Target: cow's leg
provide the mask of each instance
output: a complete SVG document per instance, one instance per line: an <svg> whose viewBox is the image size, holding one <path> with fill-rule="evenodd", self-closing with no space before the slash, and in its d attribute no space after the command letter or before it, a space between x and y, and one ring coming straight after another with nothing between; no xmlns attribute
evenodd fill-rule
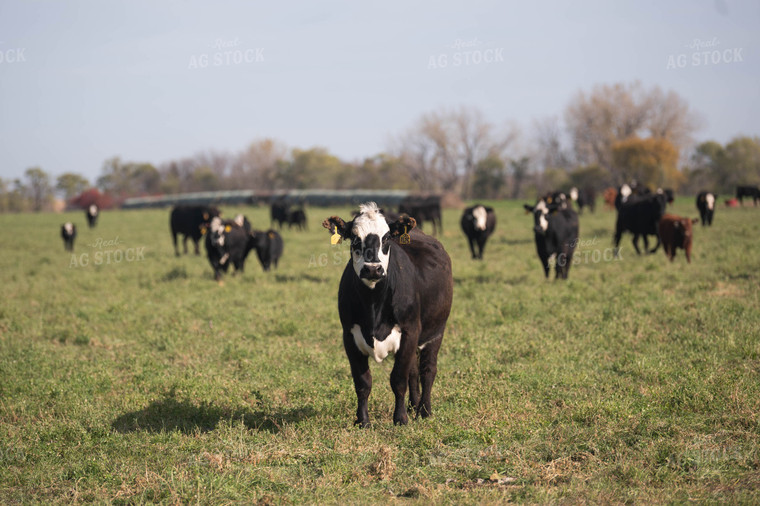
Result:
<svg viewBox="0 0 760 506"><path fill-rule="evenodd" d="M616 228L614 238L614 249L615 257L619 257L619 245L622 235L622 228L619 223L616 223Z"/></svg>
<svg viewBox="0 0 760 506"><path fill-rule="evenodd" d="M649 245L648 236L645 232L643 235L642 233L643 238L644 248L644 252L647 253L649 252Z"/></svg>
<svg viewBox="0 0 760 506"><path fill-rule="evenodd" d="M412 361L411 368L409 374L408 386L409 390L409 409L413 409L415 413L418 408L420 400L420 393L419 370L418 366L419 358L419 352Z"/></svg>
<svg viewBox="0 0 760 506"><path fill-rule="evenodd" d="M182 241L184 254L186 254L188 253L187 242L188 236L184 234L183 233L183 237Z"/></svg>
<svg viewBox="0 0 760 506"><path fill-rule="evenodd" d="M481 261L483 258L483 254L485 246L486 241L486 237L479 237L478 240L478 244L479 250L478 257Z"/></svg>
<svg viewBox="0 0 760 506"><path fill-rule="evenodd" d="M408 422L408 417L406 412L405 401L407 386L410 378L413 365L417 358L414 350L400 350L396 353L395 362L390 377L390 384L395 397L395 403L393 419L395 425L406 425Z"/></svg>
<svg viewBox="0 0 760 506"><path fill-rule="evenodd" d="M422 391L419 406L418 404L417 415L426 418L432 415L431 402L431 394L432 388L437 372L437 358L443 336L443 330L433 338L420 350L420 363L419 367Z"/></svg>
<svg viewBox="0 0 760 506"><path fill-rule="evenodd" d="M658 228L656 235L655 233L656 242L655 246L648 252L653 254L657 251L661 244L661 241L659 233L659 225Z"/></svg>
<svg viewBox="0 0 760 506"><path fill-rule="evenodd" d="M368 399L371 392L372 384L372 379L368 361L368 357L363 355L356 347L351 334L346 335L344 332L344 345L349 361L357 399L356 419L353 424L364 428L370 425L368 413Z"/></svg>
<svg viewBox="0 0 760 506"><path fill-rule="evenodd" d="M477 259L477 255L475 247L475 242L474 238L468 236L468 240L470 251L471 249L471 254L473 259Z"/></svg>
<svg viewBox="0 0 760 506"><path fill-rule="evenodd" d="M175 251L175 256L180 256L177 240L177 235L173 230L172 232L172 236L173 244Z"/></svg>
<svg viewBox="0 0 760 506"><path fill-rule="evenodd" d="M638 234L634 234L632 241L634 248L637 254L641 254L638 244L639 235Z"/></svg>
<svg viewBox="0 0 760 506"><path fill-rule="evenodd" d="M194 245L194 252L196 256L200 255L199 246L199 239L193 238L192 238Z"/></svg>

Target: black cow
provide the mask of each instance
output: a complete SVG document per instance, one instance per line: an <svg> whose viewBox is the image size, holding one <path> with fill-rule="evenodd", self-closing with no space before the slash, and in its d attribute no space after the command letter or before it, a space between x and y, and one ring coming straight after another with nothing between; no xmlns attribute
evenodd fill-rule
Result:
<svg viewBox="0 0 760 506"><path fill-rule="evenodd" d="M208 259L214 271L214 279L219 282L223 272L226 273L230 264L234 265L236 272L243 272L245 261L250 251L254 246L253 237L233 220L224 221L216 215L210 221L206 235L205 243Z"/></svg>
<svg viewBox="0 0 760 506"><path fill-rule="evenodd" d="M307 229L307 223L305 211L302 209L295 209L288 212L287 215L287 221L289 230L294 224L300 230Z"/></svg>
<svg viewBox="0 0 760 506"><path fill-rule="evenodd" d="M579 232L579 225L578 214L568 206L562 207L563 203L555 200L549 205L544 199L540 199L534 207L524 203L524 208L534 216L534 236L537 252L547 279L549 276L551 259L554 258L555 268L555 279L567 279L575 248L578 242Z"/></svg>
<svg viewBox="0 0 760 506"><path fill-rule="evenodd" d="M97 204L91 204L86 211L86 217L88 224L90 228L95 228L97 220L99 214L99 210Z"/></svg>
<svg viewBox="0 0 760 506"><path fill-rule="evenodd" d="M578 189L577 187L573 187L569 193L571 200L576 203L578 209L578 213L582 214L584 207L588 207L591 212L595 212L596 193L594 189L589 187Z"/></svg>
<svg viewBox="0 0 760 506"><path fill-rule="evenodd" d="M372 382L368 361L369 356L379 363L390 353L396 354L390 377L391 387L395 396L394 423L400 425L408 423L405 397L408 385L410 407L423 418L431 415L431 390L437 371L437 357L452 304L453 288L451 260L441 244L434 238L414 229L416 221L407 215L389 225L374 202L360 206L360 215L347 224L336 215L325 220L322 225L341 238L350 241L351 255L341 278L338 296L339 314L343 332L343 343L350 365L357 397L356 425L369 426L368 403Z"/></svg>
<svg viewBox="0 0 760 506"><path fill-rule="evenodd" d="M65 222L61 227L61 236L64 242L64 246L66 251L74 251L74 242L76 238L77 233L76 229L76 225L70 222Z"/></svg>
<svg viewBox="0 0 760 506"><path fill-rule="evenodd" d="M271 203L270 212L270 228L273 228L275 223L277 223L279 229L283 229L282 228L283 223L288 223L289 208L288 204L282 199L279 199Z"/></svg>
<svg viewBox="0 0 760 506"><path fill-rule="evenodd" d="M198 243L203 234L202 227L206 224L214 217L218 217L220 213L215 207L205 206L176 206L172 211L170 217L170 225L176 257L180 255L177 243L177 234L183 234L183 241L184 253L187 254L187 239L191 238L195 247L195 254L200 255Z"/></svg>
<svg viewBox="0 0 760 506"><path fill-rule="evenodd" d="M484 249L487 240L493 232L496 224L496 217L493 208L480 205L475 205L465 209L461 219L461 227L468 240L473 259L482 259ZM474 250L477 244L478 251Z"/></svg>
<svg viewBox="0 0 760 506"><path fill-rule="evenodd" d="M256 250L257 255L264 271L269 271L272 265L276 268L279 260L283 252L283 239L277 231L271 229L265 232L263 231L253 231L252 234L253 245Z"/></svg>
<svg viewBox="0 0 760 506"><path fill-rule="evenodd" d="M245 216L241 214L235 216L233 221L240 227L244 229L246 233L250 234L252 230L251 224Z"/></svg>
<svg viewBox="0 0 760 506"><path fill-rule="evenodd" d="M760 188L757 186L737 186L736 197L740 204L743 205L743 197L751 197L753 201L753 206L757 205L758 200L760 200Z"/></svg>
<svg viewBox="0 0 760 506"><path fill-rule="evenodd" d="M714 193L707 191L701 191L696 198L696 206L699 212L702 226L711 226L715 209L715 202L717 201L717 197Z"/></svg>
<svg viewBox="0 0 760 506"><path fill-rule="evenodd" d="M440 196L419 197L421 196L410 196L403 199L399 206L398 214L406 214L415 219L418 227L421 231L424 221L431 221L433 225L433 234L437 236L439 228L442 234L442 218Z"/></svg>
<svg viewBox="0 0 760 506"><path fill-rule="evenodd" d="M618 251L619 245L623 232L627 231L633 234L633 245L638 255L641 253L638 244L639 237L643 236L645 252L648 250L648 235L655 235L657 243L649 253L655 253L660 246L659 227L659 221L665 213L667 202L667 197L663 191L641 195L630 195L618 208L614 240L615 250Z"/></svg>

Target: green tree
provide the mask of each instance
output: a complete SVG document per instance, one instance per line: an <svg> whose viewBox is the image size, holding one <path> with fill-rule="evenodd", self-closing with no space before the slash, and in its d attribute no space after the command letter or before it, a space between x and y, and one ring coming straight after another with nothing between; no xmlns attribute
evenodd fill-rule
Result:
<svg viewBox="0 0 760 506"><path fill-rule="evenodd" d="M679 155L675 146L666 139L656 138L647 138L643 139L633 136L613 144L612 150L614 165L626 181L635 180L644 185L652 188L661 187L676 187L684 181L684 177L677 167Z"/></svg>
<svg viewBox="0 0 760 506"><path fill-rule="evenodd" d="M340 159L332 155L324 148L316 147L307 150L293 149L291 156L292 161L280 164L280 169L276 177L279 188L307 189L330 188L345 188L350 186L351 168L343 163Z"/></svg>
<svg viewBox="0 0 760 506"><path fill-rule="evenodd" d="M70 173L65 173L58 176L56 184L56 189L60 191L64 199L67 201L82 193L86 189L90 186L89 180L80 174Z"/></svg>
<svg viewBox="0 0 760 506"><path fill-rule="evenodd" d="M39 167L35 167L25 170L25 176L28 181L28 189L34 211L41 211L46 204L48 204L52 197L52 189L49 175Z"/></svg>
<svg viewBox="0 0 760 506"><path fill-rule="evenodd" d="M474 171L472 185L472 197L478 199L496 199L501 197L503 189L506 184L506 169L504 161L500 157L491 156L479 161L476 165Z"/></svg>

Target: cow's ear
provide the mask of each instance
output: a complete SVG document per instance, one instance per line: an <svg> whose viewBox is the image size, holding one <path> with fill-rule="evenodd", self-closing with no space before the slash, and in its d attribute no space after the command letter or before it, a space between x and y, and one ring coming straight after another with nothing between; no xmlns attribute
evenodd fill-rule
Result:
<svg viewBox="0 0 760 506"><path fill-rule="evenodd" d="M525 207L526 212L532 213L534 211L534 207L527 204L524 204L524 209Z"/></svg>
<svg viewBox="0 0 760 506"><path fill-rule="evenodd" d="M352 226L353 222L349 222L347 225L340 217L335 216L331 216L323 221L322 226L334 234L338 234L341 238L346 239L351 235Z"/></svg>
<svg viewBox="0 0 760 506"><path fill-rule="evenodd" d="M390 231L391 237L398 237L404 234L408 234L412 229L416 227L416 219L405 214L403 214L398 220L394 222L389 224Z"/></svg>

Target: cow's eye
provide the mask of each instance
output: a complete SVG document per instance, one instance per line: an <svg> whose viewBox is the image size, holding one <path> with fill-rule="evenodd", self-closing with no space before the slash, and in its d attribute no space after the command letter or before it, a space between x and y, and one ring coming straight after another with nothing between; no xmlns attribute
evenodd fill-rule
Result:
<svg viewBox="0 0 760 506"><path fill-rule="evenodd" d="M362 242L360 238L355 238L352 242L351 244L351 248L355 250L361 250L362 246Z"/></svg>

